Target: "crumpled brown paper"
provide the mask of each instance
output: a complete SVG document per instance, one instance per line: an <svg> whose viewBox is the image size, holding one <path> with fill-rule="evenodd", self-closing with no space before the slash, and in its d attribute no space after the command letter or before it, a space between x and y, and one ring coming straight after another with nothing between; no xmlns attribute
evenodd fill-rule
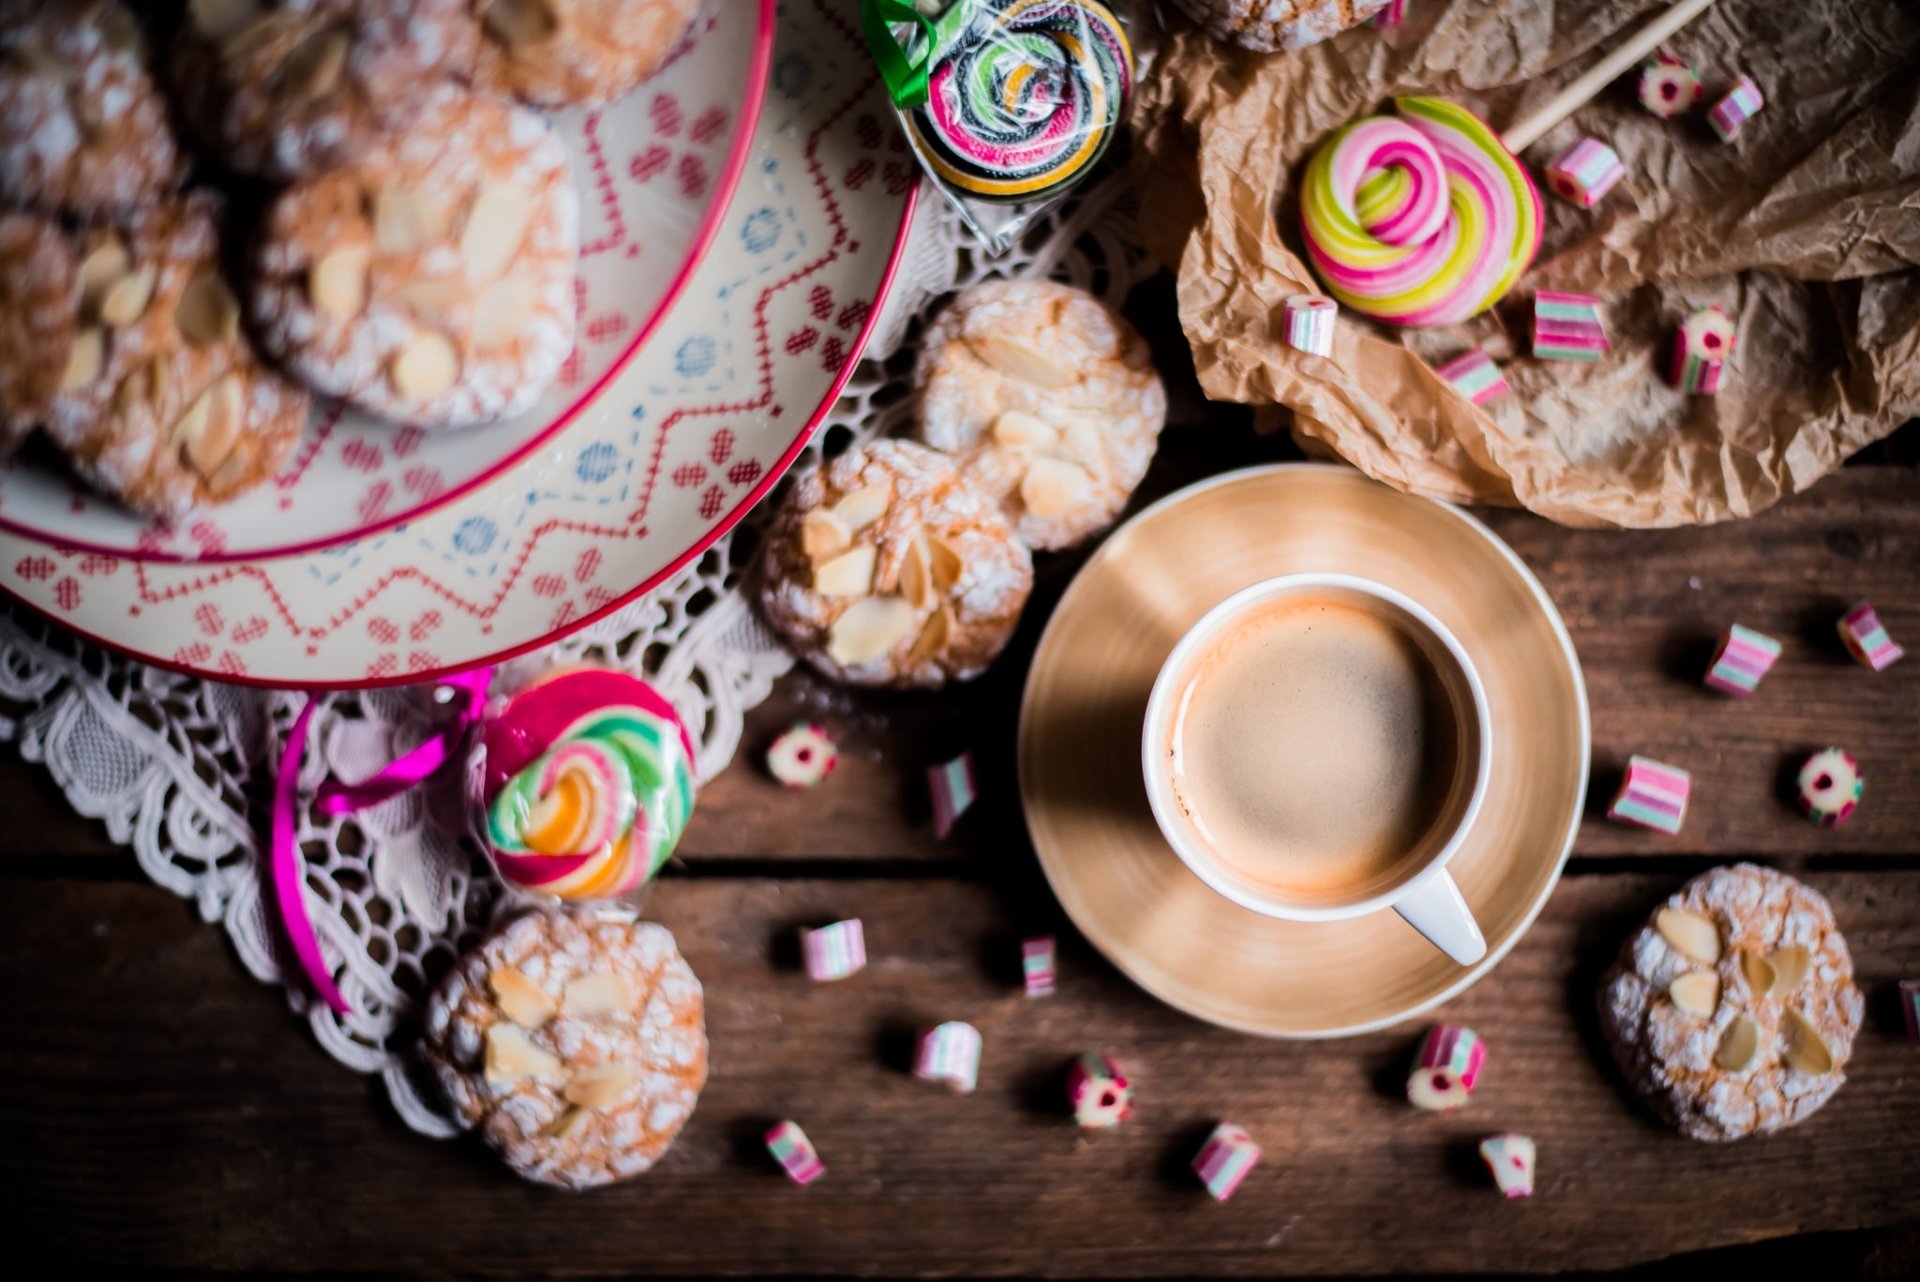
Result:
<svg viewBox="0 0 1920 1282"><path fill-rule="evenodd" d="M1460 100L1500 128L1522 117L1665 5L1663 0L1414 0L1399 30L1358 29L1304 51L1260 56L1219 43L1176 20L1142 83L1136 124L1151 239L1162 262L1177 264L1179 309L1203 389L1215 399L1284 408L1308 452L1333 451L1390 484L1454 501L1517 503L1571 525L1666 526L1746 517L1807 486L1920 410L1920 5L1909 0L1722 0L1663 46L1699 71L1706 89L1696 113L1664 123L1638 107L1631 73L1522 155L1534 173L1583 133L1618 150L1629 175L1589 212L1547 194L1547 238L1532 270L1494 312L1448 330L1395 330L1342 311L1332 359L1304 356L1279 339L1283 298L1321 290L1301 254L1295 183L1310 152L1339 123L1389 108L1392 95L1427 92ZM1613 350L1597 364L1535 360L1527 355L1531 289L1570 289L1602 297ZM1717 302L1740 324L1738 349L1717 397L1682 397L1664 377L1674 327L1690 309ZM1478 341L1501 360L1515 393L1477 409L1430 369ZM1704 111L1742 71L1761 85L1767 104L1729 145L1713 136Z"/></svg>

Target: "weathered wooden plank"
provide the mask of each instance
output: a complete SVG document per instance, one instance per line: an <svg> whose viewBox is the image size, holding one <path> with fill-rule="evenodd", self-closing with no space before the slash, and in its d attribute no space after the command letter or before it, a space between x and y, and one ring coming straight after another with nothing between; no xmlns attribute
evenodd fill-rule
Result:
<svg viewBox="0 0 1920 1282"><path fill-rule="evenodd" d="M670 879L654 898L707 984L715 1074L691 1127L658 1171L628 1186L573 1198L520 1186L475 1145L418 1139L380 1108L378 1087L333 1065L187 908L154 888L61 881L0 895L0 972L8 977L9 1034L0 1044L0 1160L19 1249L33 1256L166 1270L634 1274L983 1272L1071 1275L1307 1274L1607 1268L1815 1230L1841 1232L1920 1219L1920 1049L1904 1044L1887 993L1895 977L1920 971L1920 873L1815 875L1846 926L1872 1008L1845 1088L1823 1113L1790 1133L1722 1148L1680 1140L1641 1114L1600 1058L1591 994L1623 931L1678 879L1606 873L1569 880L1515 954L1445 1013L1479 1028L1494 1053L1480 1097L1454 1117L1415 1116L1396 1096L1416 1026L1336 1044L1275 1044L1212 1029L1157 1006L1064 931L1060 994L1028 1002L1010 974L1019 932L1059 924L1030 874L998 888L957 881ZM1060 1070L1087 1046L1123 1056L1140 1082L1138 1116L1115 1132L1082 1138L1059 1111ZM911 1079L901 1067L912 1029L939 1018L969 1018L986 1036L981 1090L963 1099ZM865 918L872 963L841 985L812 986L792 967L791 926L841 913ZM1212 1205L1184 1170L1201 1133L1222 1115L1248 1126L1269 1155L1230 1205ZM1489 1188L1472 1145L1495 1129L1528 1130L1541 1142L1540 1194L1508 1204ZM758 1130L783 1115L803 1122L831 1170L806 1191L788 1185L758 1149Z"/></svg>

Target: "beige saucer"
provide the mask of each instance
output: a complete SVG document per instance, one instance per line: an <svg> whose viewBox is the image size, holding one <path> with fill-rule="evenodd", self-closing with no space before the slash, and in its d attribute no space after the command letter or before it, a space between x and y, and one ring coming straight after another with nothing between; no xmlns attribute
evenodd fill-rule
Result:
<svg viewBox="0 0 1920 1282"><path fill-rule="evenodd" d="M1211 1022L1262 1035L1313 1038L1358 1034L1411 1018L1465 989L1500 960L1531 924L1557 881L1580 819L1588 773L1590 726L1579 662L1557 612L1534 576L1491 531L1453 507L1396 492L1343 466L1283 465L1226 474L1171 495L1118 529L1081 572L1053 613L1030 670L1021 712L1019 760L1022 793L1032 839L1057 897L1080 930L1136 983L1176 1008ZM1284 922L1238 907L1204 885L1168 848L1150 813L1140 773L1141 720L1157 670L1182 633L1217 601L1260 579L1302 571L1334 571L1370 578L1416 598L1456 635L1484 678L1491 716L1494 772L1482 813L1450 867L1489 944L1485 959L1470 969L1457 966L1390 911L1325 925Z"/></svg>

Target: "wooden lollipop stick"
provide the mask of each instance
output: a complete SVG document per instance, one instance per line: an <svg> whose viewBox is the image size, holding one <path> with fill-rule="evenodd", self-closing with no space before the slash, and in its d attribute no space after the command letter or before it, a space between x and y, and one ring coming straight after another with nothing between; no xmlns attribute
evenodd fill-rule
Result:
<svg viewBox="0 0 1920 1282"><path fill-rule="evenodd" d="M1589 100L1624 71L1648 54L1680 28L1713 4L1716 0L1678 0L1673 5L1639 32L1537 109L1502 133L1502 142L1516 155Z"/></svg>

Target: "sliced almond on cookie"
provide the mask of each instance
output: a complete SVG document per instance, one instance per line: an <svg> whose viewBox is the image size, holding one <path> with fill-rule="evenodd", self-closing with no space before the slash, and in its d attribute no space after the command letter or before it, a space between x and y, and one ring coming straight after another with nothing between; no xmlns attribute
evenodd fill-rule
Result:
<svg viewBox="0 0 1920 1282"><path fill-rule="evenodd" d="M1021 481L1020 492L1022 501L1029 512L1043 519L1060 516L1082 501L1092 486L1093 478L1087 470L1079 465L1065 460L1043 457L1034 460Z"/></svg>
<svg viewBox="0 0 1920 1282"><path fill-rule="evenodd" d="M350 245L334 249L314 263L309 270L307 288L309 300L321 312L341 320L352 320L360 316L366 305L369 268L373 250L367 245Z"/></svg>
<svg viewBox="0 0 1920 1282"><path fill-rule="evenodd" d="M1745 1070L1753 1061L1758 1051L1759 1039L1758 1027L1750 1017L1739 1014L1727 1027L1714 1057L1714 1063L1724 1071L1736 1073Z"/></svg>
<svg viewBox="0 0 1920 1282"><path fill-rule="evenodd" d="M98 318L109 326L124 327L137 321L146 311L154 294L158 274L155 266L148 264L120 278L107 288L100 301Z"/></svg>
<svg viewBox="0 0 1920 1282"><path fill-rule="evenodd" d="M844 667L855 667L882 659L914 633L917 612L900 597L864 597L854 603L831 627L826 648L829 659Z"/></svg>
<svg viewBox="0 0 1920 1282"><path fill-rule="evenodd" d="M1710 970L1686 973L1675 978L1669 987L1669 995L1675 1007L1689 1014L1704 1018L1711 1016L1717 1006L1720 988L1719 976Z"/></svg>
<svg viewBox="0 0 1920 1282"><path fill-rule="evenodd" d="M548 1075L558 1072L562 1066L561 1061L532 1041L526 1029L515 1023L500 1021L489 1026L486 1034L484 1076L487 1082L497 1085L509 1083L523 1077Z"/></svg>
<svg viewBox="0 0 1920 1282"><path fill-rule="evenodd" d="M638 1000L630 985L619 975L606 972L593 972L569 981L563 995L563 1009L569 1018L596 1020L627 1016L633 1012Z"/></svg>
<svg viewBox="0 0 1920 1282"><path fill-rule="evenodd" d="M871 593L877 553L873 546L862 546L853 548L817 566L814 575L813 587L818 594L830 598L865 597Z"/></svg>
<svg viewBox="0 0 1920 1282"><path fill-rule="evenodd" d="M944 605L927 620L910 652L914 659L924 659L939 653L947 646L952 635L954 624L951 612Z"/></svg>
<svg viewBox="0 0 1920 1282"><path fill-rule="evenodd" d="M1791 993L1804 979L1811 967L1811 956L1808 949L1799 945L1790 945L1774 951L1768 959L1776 975L1776 988L1782 993Z"/></svg>
<svg viewBox="0 0 1920 1282"><path fill-rule="evenodd" d="M114 393L114 410L123 417L134 414L139 408L156 400L155 376L157 371L164 371L164 364L157 366L153 360L132 367L121 380Z"/></svg>
<svg viewBox="0 0 1920 1282"><path fill-rule="evenodd" d="M498 967L489 974L488 982L497 1006L513 1022L529 1030L543 1027L556 1013L556 1006L541 987L519 970L511 967Z"/></svg>
<svg viewBox="0 0 1920 1282"><path fill-rule="evenodd" d="M61 390L75 390L92 384L101 374L105 361L105 333L98 328L88 328L75 334L68 362L62 377Z"/></svg>
<svg viewBox="0 0 1920 1282"><path fill-rule="evenodd" d="M1776 969L1768 959L1756 953L1741 953L1741 969L1750 989L1756 997L1765 996L1773 990L1778 978Z"/></svg>
<svg viewBox="0 0 1920 1282"><path fill-rule="evenodd" d="M924 535L917 535L911 542L900 567L899 584L902 596L916 609L926 608L935 597L929 551Z"/></svg>
<svg viewBox="0 0 1920 1282"><path fill-rule="evenodd" d="M598 1112L610 1111L639 1079L634 1065L622 1061L576 1071L563 1089L563 1097L570 1103Z"/></svg>
<svg viewBox="0 0 1920 1282"><path fill-rule="evenodd" d="M815 565L845 549L851 543L851 532L843 521L831 511L817 509L808 513L801 519L800 534L802 550Z"/></svg>
<svg viewBox="0 0 1920 1282"><path fill-rule="evenodd" d="M1058 433L1052 425L1033 415L1017 410L1009 410L1000 414L994 421L991 430L995 442L1003 448L1014 449L1048 449L1057 442Z"/></svg>
<svg viewBox="0 0 1920 1282"><path fill-rule="evenodd" d="M545 1128L545 1132L548 1136L558 1139L568 1139L580 1132L586 1125L592 1116L591 1110L575 1106L569 1108L559 1117Z"/></svg>
<svg viewBox="0 0 1920 1282"><path fill-rule="evenodd" d="M200 34L216 40L223 40L253 21L259 12L256 0L190 0L189 13L193 26Z"/></svg>
<svg viewBox="0 0 1920 1282"><path fill-rule="evenodd" d="M1657 931L1670 945L1685 956L1710 965L1718 961L1721 954L1721 943L1718 930L1712 921L1695 913L1673 908L1663 908L1656 914L1654 923Z"/></svg>
<svg viewBox="0 0 1920 1282"><path fill-rule="evenodd" d="M534 214L534 202L520 187L504 183L489 183L482 186L475 198L462 233L460 251L471 278L484 281L496 279L502 275L518 253Z"/></svg>
<svg viewBox="0 0 1920 1282"><path fill-rule="evenodd" d="M969 346L982 361L1006 375L1034 385L1053 388L1067 387L1077 381L1078 375L1075 370L1048 357L1028 346L1000 336L989 335L967 341Z"/></svg>
<svg viewBox="0 0 1920 1282"><path fill-rule="evenodd" d="M339 27L315 33L296 47L281 66L280 93L295 101L308 101L322 97L334 91L340 85L351 45L349 34Z"/></svg>
<svg viewBox="0 0 1920 1282"><path fill-rule="evenodd" d="M209 267L197 272L184 287L174 313L175 327L191 346L200 347L233 340L238 336L240 313L238 302L217 271Z"/></svg>
<svg viewBox="0 0 1920 1282"><path fill-rule="evenodd" d="M506 346L516 338L536 311L537 289L533 282L517 275L494 281L483 290L476 304L472 336L475 348L485 351Z"/></svg>
<svg viewBox="0 0 1920 1282"><path fill-rule="evenodd" d="M103 297L110 288L128 274L131 268L130 258L124 244L116 237L109 236L84 258L78 268L78 277L81 288L82 312L90 316L95 315Z"/></svg>
<svg viewBox="0 0 1920 1282"><path fill-rule="evenodd" d="M534 46L550 40L558 30L559 20L546 0L495 0L486 8L483 20L485 28L492 37L511 48Z"/></svg>
<svg viewBox="0 0 1920 1282"><path fill-rule="evenodd" d="M960 579L964 570L964 561L959 552L949 543L937 536L928 534L927 543L932 583L936 591L944 593L950 590Z"/></svg>
<svg viewBox="0 0 1920 1282"><path fill-rule="evenodd" d="M845 524L849 531L857 533L884 515L891 501L891 486L882 483L864 487L848 494L833 507L832 512Z"/></svg>
<svg viewBox="0 0 1920 1282"><path fill-rule="evenodd" d="M424 331L413 338L392 360L389 371L392 386L404 398L416 401L432 398L452 387L459 373L459 358L451 342L444 335L431 331Z"/></svg>
<svg viewBox="0 0 1920 1282"><path fill-rule="evenodd" d="M228 374L203 392L173 429L172 439L181 449L188 465L203 478L211 479L234 452L244 423L244 389L239 375Z"/></svg>
<svg viewBox="0 0 1920 1282"><path fill-rule="evenodd" d="M1797 1010L1787 1010L1784 1022L1785 1042L1785 1062L1795 1070L1812 1075L1819 1075L1833 1071L1835 1057L1819 1031L1807 1017Z"/></svg>
<svg viewBox="0 0 1920 1282"><path fill-rule="evenodd" d="M374 198L374 234L376 243L382 252L395 255L415 253L437 242L445 233L448 221L448 211L444 202L436 195L415 189L394 188L380 191Z"/></svg>

